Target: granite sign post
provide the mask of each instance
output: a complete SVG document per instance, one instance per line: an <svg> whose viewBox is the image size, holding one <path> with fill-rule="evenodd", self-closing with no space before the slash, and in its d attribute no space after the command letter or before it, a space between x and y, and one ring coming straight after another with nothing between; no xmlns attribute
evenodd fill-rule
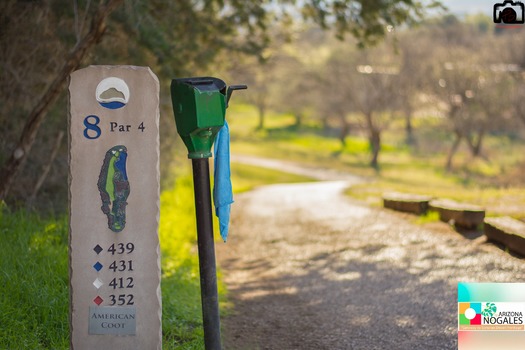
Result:
<svg viewBox="0 0 525 350"><path fill-rule="evenodd" d="M161 349L161 326L160 263L158 232L159 211L159 81L148 67L120 66L91 66L72 73L70 80L69 132L70 172L69 176L70 206L70 320L72 349Z"/></svg>

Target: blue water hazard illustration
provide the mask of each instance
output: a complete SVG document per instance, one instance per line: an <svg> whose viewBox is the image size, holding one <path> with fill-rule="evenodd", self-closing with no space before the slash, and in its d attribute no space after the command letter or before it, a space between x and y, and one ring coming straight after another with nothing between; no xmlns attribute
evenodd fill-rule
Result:
<svg viewBox="0 0 525 350"><path fill-rule="evenodd" d="M123 107L127 104L129 100L130 94L129 88L125 81L119 78L113 77L108 77L110 78L103 79L98 85L96 89L96 99L102 107L109 109L118 109Z"/></svg>
<svg viewBox="0 0 525 350"><path fill-rule="evenodd" d="M130 185L128 179L126 168L127 156L127 148L122 145L117 145L107 151L103 163L99 177L98 186L102 202L102 212L107 216L108 222L108 228L115 232L120 232L125 228L126 222L126 213L127 199L130 193Z"/></svg>

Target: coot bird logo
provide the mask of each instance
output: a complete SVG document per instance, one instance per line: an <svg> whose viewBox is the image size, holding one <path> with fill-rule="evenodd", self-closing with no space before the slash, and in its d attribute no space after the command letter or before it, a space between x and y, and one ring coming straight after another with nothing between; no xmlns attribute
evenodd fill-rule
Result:
<svg viewBox="0 0 525 350"><path fill-rule="evenodd" d="M130 95L129 87L127 85L122 79L114 77L108 77L110 78L103 79L98 85L96 89L96 99L102 107L109 109L118 109L124 107L128 103Z"/></svg>

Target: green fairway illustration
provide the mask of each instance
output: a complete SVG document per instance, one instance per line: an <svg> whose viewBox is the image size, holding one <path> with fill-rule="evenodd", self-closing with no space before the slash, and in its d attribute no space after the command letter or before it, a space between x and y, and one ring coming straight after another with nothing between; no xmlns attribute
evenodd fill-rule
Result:
<svg viewBox="0 0 525 350"><path fill-rule="evenodd" d="M126 211L127 201L130 191L130 187L127 175L126 167L127 157L127 148L122 145L117 145L107 151L102 166L98 182L98 187L102 201L102 205L101 209L108 219L108 227L115 232L120 232L125 228L126 220Z"/></svg>

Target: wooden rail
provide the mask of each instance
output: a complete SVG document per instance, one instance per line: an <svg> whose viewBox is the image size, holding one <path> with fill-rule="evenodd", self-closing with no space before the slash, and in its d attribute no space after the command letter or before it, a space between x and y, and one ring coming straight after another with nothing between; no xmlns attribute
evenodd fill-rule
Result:
<svg viewBox="0 0 525 350"><path fill-rule="evenodd" d="M429 203L432 199L432 197L423 195L408 194L395 192L392 192L383 194L383 199L384 207L387 208L399 211L411 213L418 215L421 215L426 213L429 207Z"/></svg>
<svg viewBox="0 0 525 350"><path fill-rule="evenodd" d="M452 200L442 199L437 200L432 200L429 204L430 209L438 212L441 221L452 223L456 226L469 229L473 229L482 224L485 216L485 211L482 207L464 203L460 203Z"/></svg>
<svg viewBox="0 0 525 350"><path fill-rule="evenodd" d="M525 256L525 223L510 217L491 217L484 220L484 232L488 239L494 241L498 242L509 248L511 250Z"/></svg>

